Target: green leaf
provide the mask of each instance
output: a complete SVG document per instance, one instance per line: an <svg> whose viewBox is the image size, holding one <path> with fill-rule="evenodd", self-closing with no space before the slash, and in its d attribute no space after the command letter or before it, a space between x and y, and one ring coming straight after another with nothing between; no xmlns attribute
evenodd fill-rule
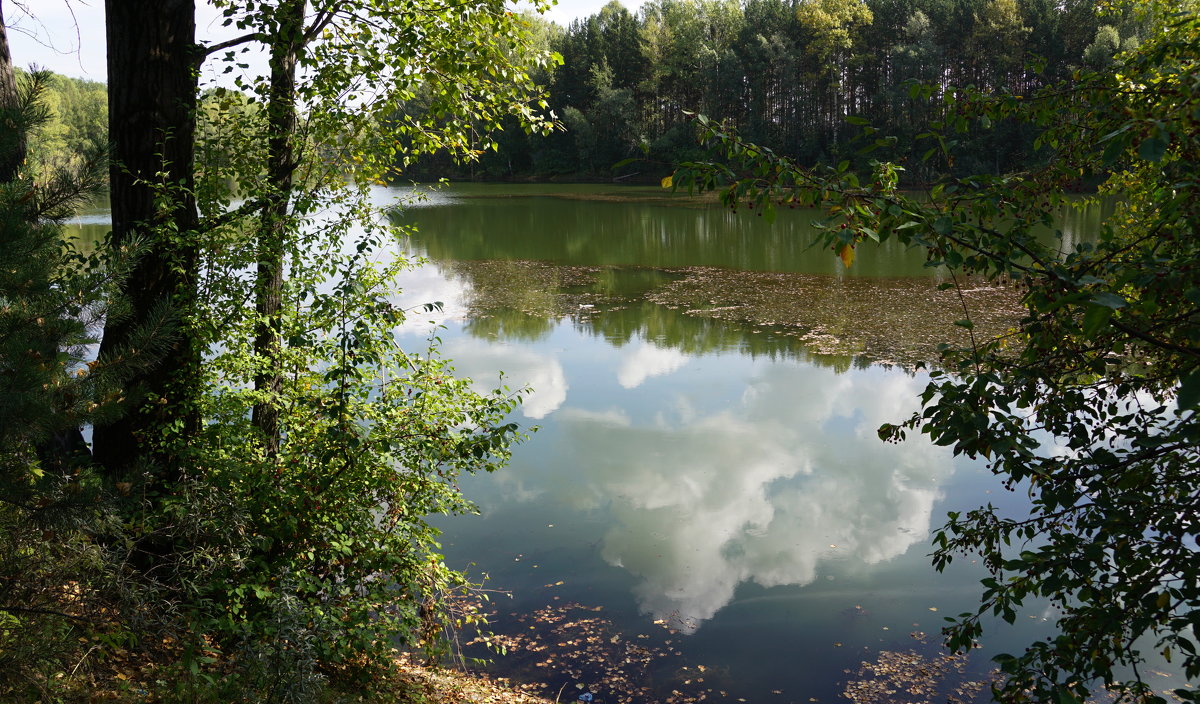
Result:
<svg viewBox="0 0 1200 704"><path fill-rule="evenodd" d="M1138 149L1139 157L1147 161L1154 162L1160 161L1163 157L1169 145L1169 136L1163 135L1156 131L1152 136L1142 141Z"/></svg>
<svg viewBox="0 0 1200 704"><path fill-rule="evenodd" d="M1124 152L1128 146L1130 140L1128 136L1123 137L1109 141L1105 147L1102 157L1102 161L1105 166L1112 165Z"/></svg>
<svg viewBox="0 0 1200 704"><path fill-rule="evenodd" d="M935 232L944 236L949 235L953 230L953 221L951 217L944 215L935 220L932 226Z"/></svg>
<svg viewBox="0 0 1200 704"><path fill-rule="evenodd" d="M1102 292L1092 295L1091 302L1095 304L1113 309L1118 309L1126 306L1127 302L1121 295L1110 292Z"/></svg>
<svg viewBox="0 0 1200 704"><path fill-rule="evenodd" d="M1090 336L1094 335L1105 325L1111 317L1114 309L1111 307L1100 305L1089 305L1085 313L1083 321L1083 331L1085 335Z"/></svg>
<svg viewBox="0 0 1200 704"><path fill-rule="evenodd" d="M1180 387L1178 387L1176 401L1180 410L1184 410L1193 408L1200 404L1200 370L1196 370L1181 379Z"/></svg>

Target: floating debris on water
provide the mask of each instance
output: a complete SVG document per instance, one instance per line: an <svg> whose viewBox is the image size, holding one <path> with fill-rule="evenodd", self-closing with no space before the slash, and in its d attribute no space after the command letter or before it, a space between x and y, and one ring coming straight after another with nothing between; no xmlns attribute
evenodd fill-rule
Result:
<svg viewBox="0 0 1200 704"><path fill-rule="evenodd" d="M651 701L666 704L690 704L727 699L720 688L728 688L729 678L724 669L698 664L685 664L680 650L670 646L670 619L662 619L651 632L623 636L610 621L598 615L601 609L573 602L546 606L532 613L513 615L520 628L510 634L491 634L486 641L494 648L502 648L506 652L504 670L520 679L527 679L542 683L530 685L530 690L552 698L563 687L573 685L579 691L578 701L594 704L631 704Z"/></svg>
<svg viewBox="0 0 1200 704"><path fill-rule="evenodd" d="M948 704L968 704L975 701L998 674L995 670L986 679L967 679L968 655L954 655L943 653L923 654L913 649L905 651L886 650L879 652L874 661L864 661L852 679L846 683L841 695L854 704L890 704L894 702L904 702L908 704L931 704L944 702ZM922 650L930 650L923 632L910 634L919 643L925 646Z"/></svg>
<svg viewBox="0 0 1200 704"><path fill-rule="evenodd" d="M999 338L1011 332L1023 314L1018 289L1010 286L992 286L973 280L958 290L939 290L936 278L837 277L831 275L733 270L714 267L659 268L579 266L525 260L449 261L445 266L471 283L468 299L468 329L482 337L502 335L534 340L548 334L558 320L569 319L609 339L626 340L636 334L695 353L732 345L768 346L772 350L907 367L938 361L938 344L969 345L972 333L977 341ZM971 332L954 323L965 318L972 320ZM640 315L629 315L630 306L640 306ZM712 328L723 323L725 331Z"/></svg>

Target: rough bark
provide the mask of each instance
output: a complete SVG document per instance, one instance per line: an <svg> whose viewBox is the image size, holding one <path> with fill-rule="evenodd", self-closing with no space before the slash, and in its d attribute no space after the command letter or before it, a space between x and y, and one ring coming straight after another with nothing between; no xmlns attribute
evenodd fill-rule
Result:
<svg viewBox="0 0 1200 704"><path fill-rule="evenodd" d="M197 87L194 0L105 0L109 87L109 129L113 158L110 171L113 241L118 247L138 238L144 240L140 260L125 286L132 314L106 324L99 354L111 354L129 346L139 328L154 326L164 303L169 303L175 328L174 342L170 351L154 365L140 373L130 385L130 410L121 421L94 431L94 456L114 477L135 471L169 481L179 468L168 450L152 449L168 424L186 433L197 427L193 403L197 388L199 349L183 330L193 296L198 255L191 235L197 224L196 204L191 190L195 106Z"/></svg>
<svg viewBox="0 0 1200 704"><path fill-rule="evenodd" d="M0 183L6 183L14 180L26 155L25 129L18 123L19 95L7 37L3 13L3 4L0 0Z"/></svg>

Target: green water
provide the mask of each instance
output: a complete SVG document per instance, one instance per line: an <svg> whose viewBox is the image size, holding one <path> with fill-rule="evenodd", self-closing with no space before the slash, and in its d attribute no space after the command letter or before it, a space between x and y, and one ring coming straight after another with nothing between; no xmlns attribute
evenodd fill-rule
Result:
<svg viewBox="0 0 1200 704"><path fill-rule="evenodd" d="M713 203L698 202L683 195L648 187L526 185L516 186L460 185L433 195L432 199L409 214L426 233L438 235L420 238L431 258L460 260L529 259L565 265L662 267L713 266L749 271L794 272L862 277L923 275L924 256L893 243L864 249L849 271L826 252L811 247L812 223L818 212L782 210L773 225L749 211L734 213Z"/></svg>

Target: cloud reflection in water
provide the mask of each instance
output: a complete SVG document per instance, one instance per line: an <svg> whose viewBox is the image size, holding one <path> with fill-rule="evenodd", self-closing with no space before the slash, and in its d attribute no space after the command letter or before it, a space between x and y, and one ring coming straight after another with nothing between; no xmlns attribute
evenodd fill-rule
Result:
<svg viewBox="0 0 1200 704"><path fill-rule="evenodd" d="M603 558L640 578L634 592L642 609L657 618L676 616L692 630L730 601L739 583L753 581L764 586L805 585L816 579L823 561L844 560L869 565L896 557L927 538L938 487L952 472L951 454L920 437L897 446L880 443L874 432L881 423L906 417L923 382L902 373L875 368L840 374L821 367L775 363L760 368L737 405L720 410L676 412L673 417L660 413L651 425L637 425L624 416L565 409L561 415L591 496L607 501L614 520L603 540Z"/></svg>
<svg viewBox="0 0 1200 704"><path fill-rule="evenodd" d="M513 501L554 505L576 511L607 511L609 527L599 542L603 559L636 575L635 595L642 610L657 618L676 617L691 631L731 601L739 584L751 581L767 587L811 584L834 560L842 567L869 566L897 557L928 538L933 506L952 469L951 453L918 436L900 445L884 445L874 434L879 425L909 416L925 379L878 367L844 371L793 361L766 361L743 366L719 355L693 356L643 340L615 349L602 344L585 370L568 368L545 346L490 342L451 334L442 351L484 391L496 386L495 369L504 369L511 386L532 385L522 411L527 418L553 421L534 441L559 448L543 462L516 466L494 478L501 492L488 496L485 503ZM593 395L566 405L570 375L595 381L597 373L613 380L625 391L605 407L584 409ZM465 290L462 283L432 275L409 283L409 297L447 301L457 314ZM717 398L703 390L724 384L734 396ZM746 374L745 387L735 374Z"/></svg>
<svg viewBox="0 0 1200 704"><path fill-rule="evenodd" d="M639 344L628 347L623 356L617 378L619 383L623 388L630 389L638 387L648 378L672 373L685 365L689 357L675 349L661 347L652 343L643 341Z"/></svg>

